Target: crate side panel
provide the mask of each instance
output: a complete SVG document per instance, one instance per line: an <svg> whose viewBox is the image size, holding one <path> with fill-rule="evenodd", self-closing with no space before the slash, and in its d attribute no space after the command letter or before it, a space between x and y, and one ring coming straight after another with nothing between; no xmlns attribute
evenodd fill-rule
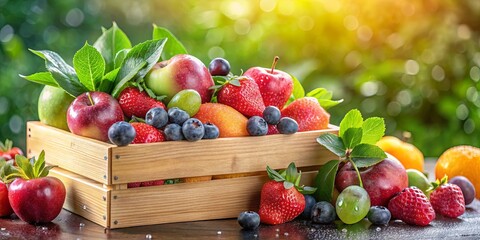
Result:
<svg viewBox="0 0 480 240"><path fill-rule="evenodd" d="M108 206L110 199L108 196L109 190L102 188L102 184L97 183L68 171L59 168L55 168L50 171L50 176L59 178L65 184L67 196L63 207L68 210L83 217L104 227L109 227L108 210Z"/></svg>
<svg viewBox="0 0 480 240"><path fill-rule="evenodd" d="M75 135L66 131L45 125L39 122L27 122L27 148L28 156L37 156L43 150L45 150L45 156L47 164L55 165L102 183L109 184L110 177L109 174L109 150L112 145L105 143L96 140Z"/></svg>
<svg viewBox="0 0 480 240"><path fill-rule="evenodd" d="M179 184L137 188L122 190L112 190L111 215L111 228L120 228L145 225L203 220L207 220L229 218L233 218L237 217L239 212L244 211L249 209L257 211L259 207L261 186L269 179L265 176L252 176L250 177L244 177L209 181L205 182ZM303 173L304 184L312 184L315 176L316 172Z"/></svg>
<svg viewBox="0 0 480 240"><path fill-rule="evenodd" d="M330 160L338 158L316 142L316 138L321 134L326 132L337 133L337 129L324 130L298 133L291 135L276 135L257 137L227 138L212 140L203 140L196 142L181 141L177 142L166 142L142 145L130 145L126 147L112 147L112 183L116 184L151 180L203 176L264 171L267 165L273 168L285 168L291 162L295 162L298 167L322 165Z"/></svg>

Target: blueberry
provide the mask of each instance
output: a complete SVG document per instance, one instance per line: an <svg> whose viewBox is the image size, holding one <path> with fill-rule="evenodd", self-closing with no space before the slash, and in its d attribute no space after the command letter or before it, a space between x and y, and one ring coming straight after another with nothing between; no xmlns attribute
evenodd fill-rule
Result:
<svg viewBox="0 0 480 240"><path fill-rule="evenodd" d="M208 122L204 124L205 135L204 133L203 139L215 139L219 137L219 130L217 126L211 123Z"/></svg>
<svg viewBox="0 0 480 240"><path fill-rule="evenodd" d="M294 119L287 117L282 117L277 125L277 127L278 131L283 134L293 134L297 132L299 127L298 128L298 124Z"/></svg>
<svg viewBox="0 0 480 240"><path fill-rule="evenodd" d="M311 217L311 213L313 208L316 203L316 201L314 197L310 195L304 195L305 201L305 208L301 215L300 216L305 219L310 219Z"/></svg>
<svg viewBox="0 0 480 240"><path fill-rule="evenodd" d="M263 112L263 117L268 124L275 125L279 123L281 117L281 113L279 109L277 107L273 106L267 106Z"/></svg>
<svg viewBox="0 0 480 240"><path fill-rule="evenodd" d="M175 107L168 109L168 114L170 123L175 123L179 125L181 125L190 117L188 113L187 112L176 107Z"/></svg>
<svg viewBox="0 0 480 240"><path fill-rule="evenodd" d="M209 65L209 72L210 72L212 76L227 76L230 71L230 65L228 61L222 58L216 58L212 60Z"/></svg>
<svg viewBox="0 0 480 240"><path fill-rule="evenodd" d="M385 207L381 206L372 206L369 211L367 215L368 220L373 224L376 225L387 225L391 218L391 214L389 210Z"/></svg>
<svg viewBox="0 0 480 240"><path fill-rule="evenodd" d="M252 116L254 117L249 118L247 124L247 129L248 133L252 136L262 136L267 134L268 130L268 125L266 121L262 117L256 116Z"/></svg>
<svg viewBox="0 0 480 240"><path fill-rule="evenodd" d="M204 127L201 121L195 118L191 118L187 120L186 120L182 126L182 132L186 140L191 141L195 141L199 140L203 137L205 132Z"/></svg>
<svg viewBox="0 0 480 240"><path fill-rule="evenodd" d="M245 211L240 213L237 219L238 222L242 228L250 230L256 229L260 224L260 217L256 212L252 211Z"/></svg>
<svg viewBox="0 0 480 240"><path fill-rule="evenodd" d="M124 121L120 121L111 125L108 131L108 137L110 141L114 144L118 146L125 146L131 143L134 139L136 135L136 131L130 123Z"/></svg>
<svg viewBox="0 0 480 240"><path fill-rule="evenodd" d="M312 207L311 218L312 222L316 223L327 224L331 223L335 220L336 216L336 214L335 209L331 203L324 201L320 201L315 204L313 208Z"/></svg>
<svg viewBox="0 0 480 240"><path fill-rule="evenodd" d="M175 123L172 123L165 126L164 131L165 136L168 141L179 141L184 139L184 137L182 131L182 127L179 125Z"/></svg>
<svg viewBox="0 0 480 240"><path fill-rule="evenodd" d="M145 117L145 122L150 125L155 127L155 128L159 129L165 126L168 122L168 114L166 110L162 108L158 107L156 107L151 109L147 112L147 113Z"/></svg>

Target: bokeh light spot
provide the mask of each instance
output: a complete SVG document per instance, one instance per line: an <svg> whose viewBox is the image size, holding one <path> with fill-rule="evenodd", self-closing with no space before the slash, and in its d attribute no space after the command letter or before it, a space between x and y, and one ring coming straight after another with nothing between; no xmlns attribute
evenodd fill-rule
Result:
<svg viewBox="0 0 480 240"><path fill-rule="evenodd" d="M0 115L7 113L9 109L9 102L7 98L5 97L0 97Z"/></svg>
<svg viewBox="0 0 480 240"><path fill-rule="evenodd" d="M396 101L391 101L387 106L387 113L391 116L398 116L396 115L400 114L402 107L400 103Z"/></svg>
<svg viewBox="0 0 480 240"><path fill-rule="evenodd" d="M361 104L362 112L371 113L373 113L377 108L377 103L374 99L368 98L367 98L361 102Z"/></svg>
<svg viewBox="0 0 480 240"><path fill-rule="evenodd" d="M208 30L205 36L205 40L207 44L212 45L220 45L223 40L224 36L224 29L213 28L213 29Z"/></svg>
<svg viewBox="0 0 480 240"><path fill-rule="evenodd" d="M443 81L445 77L445 72L443 68L438 65L436 65L432 68L432 72L431 74L433 79L437 81Z"/></svg>
<svg viewBox="0 0 480 240"><path fill-rule="evenodd" d="M362 95L366 97L369 97L375 95L378 91L378 83L373 81L369 81L362 84L360 90Z"/></svg>
<svg viewBox="0 0 480 240"><path fill-rule="evenodd" d="M471 32L470 28L466 25L464 24L462 24L458 26L457 30L457 34L460 39L462 39L467 40L471 38Z"/></svg>
<svg viewBox="0 0 480 240"><path fill-rule="evenodd" d="M288 16L293 15L296 9L295 1L287 0L285 1L283 1L278 4L278 11L282 14Z"/></svg>
<svg viewBox="0 0 480 240"><path fill-rule="evenodd" d="M480 79L480 68L476 66L475 66L470 69L470 78L476 82L478 82Z"/></svg>
<svg viewBox="0 0 480 240"><path fill-rule="evenodd" d="M351 51L345 56L344 61L346 65L347 66L351 68L355 68L361 64L362 62L362 58L361 54L357 51Z"/></svg>
<svg viewBox="0 0 480 240"><path fill-rule="evenodd" d="M210 59L213 59L217 57L224 57L225 55L225 51L220 47L216 46L211 48L208 50L208 55Z"/></svg>
<svg viewBox="0 0 480 240"><path fill-rule="evenodd" d="M373 35L373 32L370 27L366 26L362 26L358 28L357 32L357 36L359 39L360 40L366 42L370 41Z"/></svg>
<svg viewBox="0 0 480 240"><path fill-rule="evenodd" d="M313 29L314 25L314 20L309 16L302 16L299 20L298 24L301 30L302 29L304 31L309 31Z"/></svg>
<svg viewBox="0 0 480 240"><path fill-rule="evenodd" d="M246 2L240 3L242 2L232 1L224 1L222 6L221 9L222 13L232 20L236 20L241 18L247 16L250 10Z"/></svg>
<svg viewBox="0 0 480 240"><path fill-rule="evenodd" d="M251 28L250 21L247 19L239 19L235 22L234 27L234 29L237 34L241 35L245 35L249 33Z"/></svg>
<svg viewBox="0 0 480 240"><path fill-rule="evenodd" d="M459 120L466 120L469 114L469 109L464 104L460 104L457 108L456 111L456 115Z"/></svg>
<svg viewBox="0 0 480 240"><path fill-rule="evenodd" d="M472 86L473 87L469 87L466 92L466 96L469 101L473 102L477 101L478 97L479 97L479 93L476 88Z"/></svg>
<svg viewBox="0 0 480 240"><path fill-rule="evenodd" d="M8 25L3 26L0 30L0 41L6 43L4 42L8 42L13 38L14 34L14 31L13 27L7 24Z"/></svg>
<svg viewBox="0 0 480 240"><path fill-rule="evenodd" d="M265 12L270 12L274 10L276 6L276 0L261 0L260 3L260 9Z"/></svg>
<svg viewBox="0 0 480 240"><path fill-rule="evenodd" d="M403 46L404 44L404 39L401 37L402 36L396 33L393 33L388 36L386 41L393 49L397 49Z"/></svg>
<svg viewBox="0 0 480 240"><path fill-rule="evenodd" d="M43 39L46 43L50 44L56 41L60 36L60 35L57 28L53 26L48 26L45 30L43 34Z"/></svg>
<svg viewBox="0 0 480 240"><path fill-rule="evenodd" d="M320 1L323 3L325 10L329 12L334 13L339 11L341 7L341 3L337 0L328 0L324 1Z"/></svg>
<svg viewBox="0 0 480 240"><path fill-rule="evenodd" d="M11 131L16 134L20 133L23 122L22 118L21 117L17 115L13 115L10 119L9 122L9 126Z"/></svg>
<svg viewBox="0 0 480 240"><path fill-rule="evenodd" d="M464 124L464 129L465 133L470 134L474 132L475 128L476 128L475 123L471 118L470 118L466 120Z"/></svg>
<svg viewBox="0 0 480 240"><path fill-rule="evenodd" d="M411 75L415 75L419 73L420 67L417 61L413 60L409 59L411 60L407 60L405 64L405 73Z"/></svg>
<svg viewBox="0 0 480 240"><path fill-rule="evenodd" d="M356 30L358 28L359 24L358 20L355 16L351 15L349 15L345 17L343 22L346 29L352 31Z"/></svg>
<svg viewBox="0 0 480 240"><path fill-rule="evenodd" d="M411 104L412 100L412 96L409 90L403 90L399 92L396 97L397 100L401 105L406 106L410 104Z"/></svg>
<svg viewBox="0 0 480 240"><path fill-rule="evenodd" d="M84 20L84 14L80 9L76 8L72 9L67 13L65 20L68 25L74 27L76 27L82 24Z"/></svg>
<svg viewBox="0 0 480 240"><path fill-rule="evenodd" d="M424 49L420 57L422 61L427 64L433 64L436 60L436 56L432 50L430 49Z"/></svg>

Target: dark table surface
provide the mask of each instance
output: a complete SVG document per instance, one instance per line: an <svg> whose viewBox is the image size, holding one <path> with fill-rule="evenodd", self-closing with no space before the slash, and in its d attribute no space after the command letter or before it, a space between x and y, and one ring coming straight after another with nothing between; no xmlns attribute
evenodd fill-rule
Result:
<svg viewBox="0 0 480 240"><path fill-rule="evenodd" d="M450 219L439 216L427 227L420 227L407 225L400 221L393 221L387 226L375 226L364 220L357 224L347 225L340 223L328 225L312 225L309 221L297 220L289 223L273 226L262 225L254 232L243 232L235 219L168 224L110 230L104 228L81 217L64 210L52 223L36 226L25 223L16 218L0 219L0 239L343 239L347 238L358 239L480 239L480 201L476 200L467 207L465 213L457 219ZM427 162L426 168L432 172L433 162Z"/></svg>

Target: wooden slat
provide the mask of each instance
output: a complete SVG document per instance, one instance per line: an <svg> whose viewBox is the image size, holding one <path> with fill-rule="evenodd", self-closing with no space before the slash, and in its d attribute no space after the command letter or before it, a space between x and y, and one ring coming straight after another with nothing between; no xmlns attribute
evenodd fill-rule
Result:
<svg viewBox="0 0 480 240"><path fill-rule="evenodd" d="M290 135L281 134L258 137L223 138L212 140L204 140L193 142L186 141L131 145L124 147L112 147L112 183L116 184L152 180L217 175L265 171L266 164L273 168L286 168L290 162L295 162L298 167L322 165L330 160L338 158L316 142L316 138L323 133L338 133L337 127L331 125L331 129L298 133Z"/></svg>
<svg viewBox="0 0 480 240"><path fill-rule="evenodd" d="M250 176L237 178L214 180L203 182L168 185L128 189L124 190L112 190L111 215L111 228L122 228L126 227L167 223L230 218L237 217L241 211L250 210L258 210L261 187L269 178L265 176ZM317 172L309 172L302 174L303 184L311 185L312 184Z"/></svg>
<svg viewBox="0 0 480 240"><path fill-rule="evenodd" d="M76 173L102 183L111 184L111 180L108 161L111 145L100 141L75 135L66 131L45 125L39 122L27 122L27 150L28 156L37 156L43 150L45 150L46 163L58 166L62 168Z"/></svg>
<svg viewBox="0 0 480 240"><path fill-rule="evenodd" d="M90 220L104 227L109 227L109 206L110 196L109 198L110 191L103 188L101 184L59 168L55 168L50 171L50 176L58 178L65 184L67 196L64 204L64 208Z"/></svg>

